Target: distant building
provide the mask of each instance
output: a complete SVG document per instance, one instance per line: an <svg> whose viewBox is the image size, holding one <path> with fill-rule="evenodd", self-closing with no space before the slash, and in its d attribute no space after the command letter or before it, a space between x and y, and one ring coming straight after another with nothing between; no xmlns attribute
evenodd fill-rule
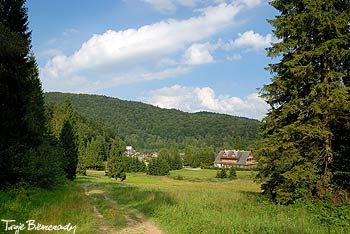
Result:
<svg viewBox="0 0 350 234"><path fill-rule="evenodd" d="M126 146L126 154L129 156L133 156L136 152L132 146Z"/></svg>
<svg viewBox="0 0 350 234"><path fill-rule="evenodd" d="M258 164L257 163L254 158L252 151L234 150L224 150L219 152L214 162L214 166L221 168L237 167L246 168L254 167Z"/></svg>

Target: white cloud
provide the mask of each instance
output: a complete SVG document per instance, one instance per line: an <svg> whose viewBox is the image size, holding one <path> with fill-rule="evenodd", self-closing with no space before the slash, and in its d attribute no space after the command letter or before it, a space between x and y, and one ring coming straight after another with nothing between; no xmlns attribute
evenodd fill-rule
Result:
<svg viewBox="0 0 350 234"><path fill-rule="evenodd" d="M145 2L152 5L156 10L162 12L166 12L170 11L171 12L175 11L176 7L171 0L144 0L144 2Z"/></svg>
<svg viewBox="0 0 350 234"><path fill-rule="evenodd" d="M253 93L243 98L226 95L221 95L217 96L212 88L208 87L191 87L176 85L170 87L166 87L149 92L149 96L141 98L142 101L164 108L174 108L189 112L204 111L208 111L228 114L245 117L258 119L261 120L267 111L268 105L261 99L257 93Z"/></svg>
<svg viewBox="0 0 350 234"><path fill-rule="evenodd" d="M63 36L67 37L73 35L71 34L75 34L79 32L77 29L73 28L68 28L64 30L62 34Z"/></svg>
<svg viewBox="0 0 350 234"><path fill-rule="evenodd" d="M242 4L244 4L249 7L254 7L259 5L262 4L261 0L235 0L238 2Z"/></svg>
<svg viewBox="0 0 350 234"><path fill-rule="evenodd" d="M196 6L199 1L200 3L200 0L142 0L145 2L149 4L156 10L163 13L171 12L171 13L175 11L178 5L186 7L192 7Z"/></svg>
<svg viewBox="0 0 350 234"><path fill-rule="evenodd" d="M232 45L235 47L243 47L254 50L258 50L266 48L271 46L271 43L275 41L275 40L271 34L267 34L266 36L260 35L259 33L255 33L253 32L255 31L251 30L249 31L242 33L244 34L239 34L239 38L235 39Z"/></svg>
<svg viewBox="0 0 350 234"><path fill-rule="evenodd" d="M163 70L176 69L173 67L167 67L163 69L157 68L159 61L174 54L182 51L187 47L192 44L192 50L196 49L199 54L196 62L194 53L189 59L190 64L194 64L202 62L209 62L213 60L208 50L199 51L199 48L195 48L196 43L209 38L221 31L233 23L235 15L242 9L242 5L221 3L223 4L212 6L200 10L199 16L183 20L169 19L153 24L143 26L137 29L129 29L122 31L109 30L102 34L95 34L89 40L84 43L80 49L70 56L60 55L53 57L41 70L41 77L43 82L43 86L46 91L57 90L57 82L71 84L71 87L58 91L63 91L68 90L72 91L81 89L85 81L85 86L94 87L97 91L104 87L102 83L109 81L115 77L123 77L129 79L134 82L144 79L143 73L162 73ZM73 77L79 77L78 82L68 81ZM95 79L104 79L97 83ZM172 73L163 72L168 74L170 78ZM135 74L138 69L141 73ZM154 70L156 66L158 71ZM116 85L118 83L110 82Z"/></svg>
<svg viewBox="0 0 350 234"><path fill-rule="evenodd" d="M40 55L46 57L51 57L55 56L62 55L62 51L55 49L47 49L49 50L44 50L40 52Z"/></svg>
<svg viewBox="0 0 350 234"><path fill-rule="evenodd" d="M232 61L238 60L242 59L242 56L239 54L234 54L230 56L227 56L226 58L227 60Z"/></svg>
<svg viewBox="0 0 350 234"><path fill-rule="evenodd" d="M213 46L212 46L208 43L203 44L195 43L196 44L192 44L187 50L184 56L184 62L185 64L194 65L198 65L203 64L210 63L214 62L214 59L210 52L210 51L214 49Z"/></svg>

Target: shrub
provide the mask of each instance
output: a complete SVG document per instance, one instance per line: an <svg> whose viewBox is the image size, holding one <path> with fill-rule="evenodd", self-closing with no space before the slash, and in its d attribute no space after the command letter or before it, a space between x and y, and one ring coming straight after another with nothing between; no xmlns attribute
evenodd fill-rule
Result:
<svg viewBox="0 0 350 234"><path fill-rule="evenodd" d="M227 178L226 169L225 168L221 168L221 169L217 171L216 179L217 178L223 178L221 179L226 178Z"/></svg>
<svg viewBox="0 0 350 234"><path fill-rule="evenodd" d="M229 179L232 180L237 178L236 168L232 167L231 167L229 171Z"/></svg>

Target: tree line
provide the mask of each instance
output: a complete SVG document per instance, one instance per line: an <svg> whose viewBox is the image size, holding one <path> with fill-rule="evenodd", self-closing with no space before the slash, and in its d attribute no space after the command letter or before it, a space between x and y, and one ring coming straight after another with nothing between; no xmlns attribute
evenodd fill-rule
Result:
<svg viewBox="0 0 350 234"><path fill-rule="evenodd" d="M95 122L102 122L124 141L141 151L148 152L157 151L162 148L166 148L170 145L177 145L182 152L189 145L200 147L204 144L213 147L215 151L232 148L246 149L258 139L258 127L259 121L250 119L220 114L206 112L192 113L187 113L173 109L163 109L150 105L138 102L126 101L110 97L95 95L59 93L45 93L45 100L49 103L53 103L61 105L67 97L70 97L73 105L78 113Z"/></svg>

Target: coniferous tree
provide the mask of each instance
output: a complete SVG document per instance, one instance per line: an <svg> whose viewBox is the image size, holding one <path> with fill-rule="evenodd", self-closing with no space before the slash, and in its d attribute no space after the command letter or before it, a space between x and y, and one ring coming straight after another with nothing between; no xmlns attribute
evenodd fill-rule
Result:
<svg viewBox="0 0 350 234"><path fill-rule="evenodd" d="M40 153L34 154L31 152L53 152L53 148L56 144L50 144L49 133L46 127L46 121L43 96L41 85L38 75L38 71L34 56L30 54L31 46L31 33L28 28L27 10L24 6L25 0L1 0L0 5L0 112L0 177L1 185L17 183L20 180L35 184L33 180L27 181L27 178L35 178L27 173L40 173L40 168L27 168L31 160L41 161L33 156L40 157L44 155ZM34 166L40 166L38 163Z"/></svg>
<svg viewBox="0 0 350 234"><path fill-rule="evenodd" d="M189 145L187 145L185 149L184 161L184 165L189 166L191 166L193 161L194 153L195 150L194 147L193 147Z"/></svg>
<svg viewBox="0 0 350 234"><path fill-rule="evenodd" d="M119 177L122 181L126 179L126 172L127 168L126 168L124 156L125 150L125 145L121 140L120 138L116 137L112 145L110 152L109 151L109 156L107 164L107 174L108 176L116 179L116 181Z"/></svg>
<svg viewBox="0 0 350 234"><path fill-rule="evenodd" d="M237 178L236 168L235 168L232 166L229 170L229 174L228 178L232 180Z"/></svg>
<svg viewBox="0 0 350 234"><path fill-rule="evenodd" d="M221 178L222 179L227 178L226 168L225 170L225 168L221 168L221 169L217 171L216 179L217 178Z"/></svg>
<svg viewBox="0 0 350 234"><path fill-rule="evenodd" d="M77 138L73 127L71 122L67 119L64 122L60 136L60 143L63 150L63 160L64 170L66 174L66 177L71 180L75 179L78 161L78 153Z"/></svg>
<svg viewBox="0 0 350 234"><path fill-rule="evenodd" d="M88 143L85 149L86 166L89 168L95 169L95 170L102 167L103 162L102 159L102 146L100 141L93 139Z"/></svg>
<svg viewBox="0 0 350 234"><path fill-rule="evenodd" d="M159 175L163 176L164 175L169 175L169 173L171 169L168 162L164 159L161 158L157 160L159 160Z"/></svg>
<svg viewBox="0 0 350 234"><path fill-rule="evenodd" d="M82 141L80 140L79 146L78 149L78 155L77 172L79 174L85 176L87 175L87 159L85 153L85 147Z"/></svg>
<svg viewBox="0 0 350 234"><path fill-rule="evenodd" d="M281 58L279 62L269 65L268 69L273 73L272 83L264 86L261 93L271 108L263 121L261 131L264 138L263 147L258 151L260 171L258 176L263 183L262 187L265 193L280 203L289 203L300 197L323 197L330 186L332 175L330 167L337 154L336 150L344 148L347 141L337 138L337 132L349 132L350 103L349 90L350 55L350 6L349 1L333 0L326 1L320 0L311 1L303 0L297 1L275 0L269 3L279 11L280 15L269 22L275 27L275 35L280 41L274 44L268 50L268 56ZM342 157L349 158L349 150Z"/></svg>

